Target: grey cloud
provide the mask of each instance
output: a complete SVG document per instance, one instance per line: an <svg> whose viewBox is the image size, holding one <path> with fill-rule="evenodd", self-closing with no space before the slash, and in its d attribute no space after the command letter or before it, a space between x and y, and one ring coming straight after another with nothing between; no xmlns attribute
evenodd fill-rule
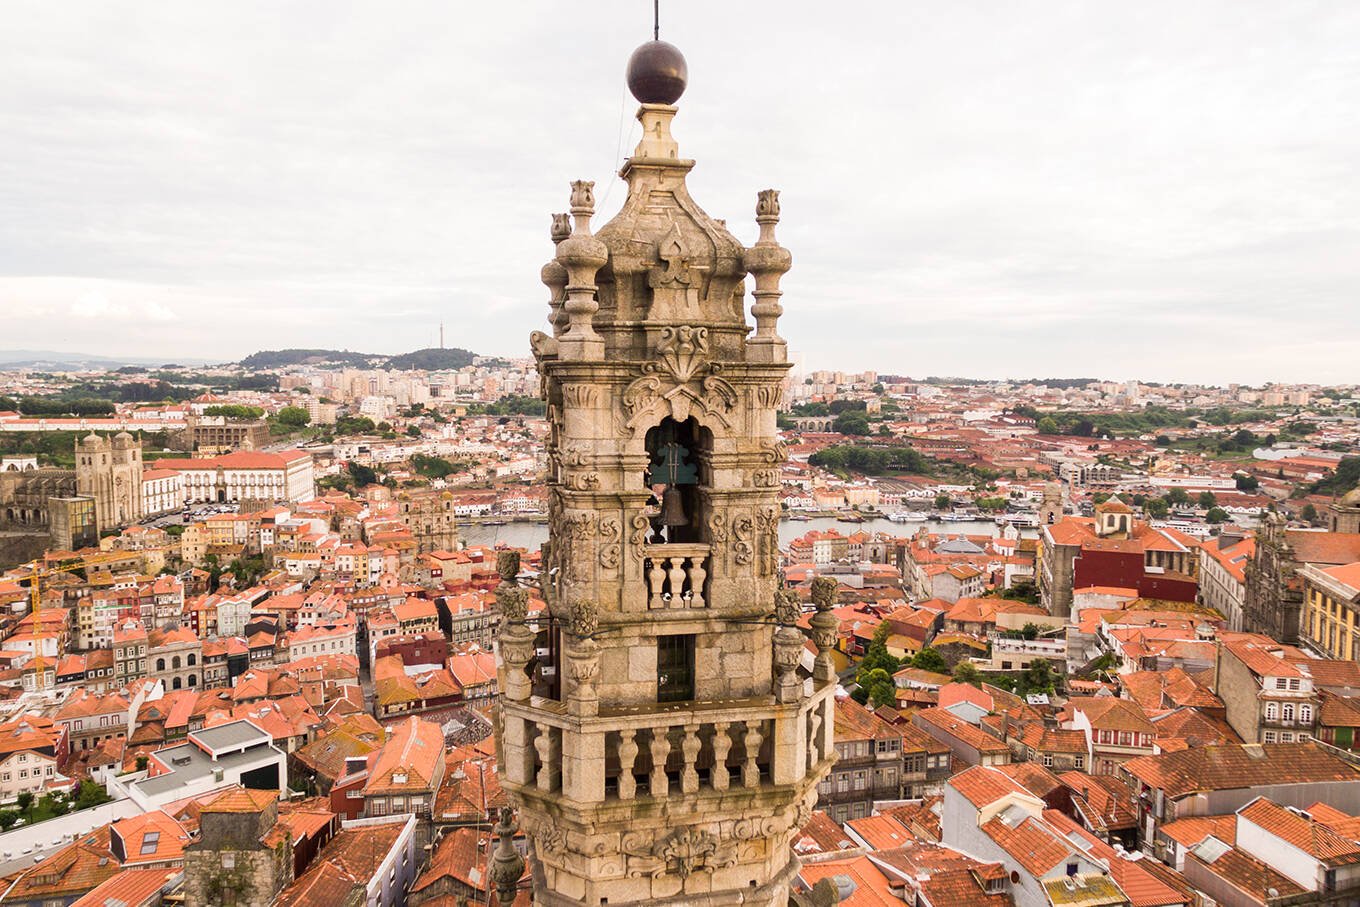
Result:
<svg viewBox="0 0 1360 907"><path fill-rule="evenodd" d="M690 185L698 201L749 241L755 190L773 185L783 190L782 239L794 251L782 330L808 363L914 374L1093 374L1185 380L1357 380L1344 349L1360 348L1353 310L1360 264L1359 6L1337 2L903 4L697 1L663 4L663 35L686 51L693 76L675 127L683 151L699 160ZM7 3L0 13L0 301L9 345L190 356L205 341L227 358L267 345L328 345L397 351L429 343L441 318L452 342L491 353L522 355L526 331L542 327L548 212L564 209L568 179L595 178L604 220L624 199L613 173L637 136L621 74L628 52L649 35L648 3L596 0L588 4L277 4ZM105 298L113 332L69 317L75 306Z"/></svg>

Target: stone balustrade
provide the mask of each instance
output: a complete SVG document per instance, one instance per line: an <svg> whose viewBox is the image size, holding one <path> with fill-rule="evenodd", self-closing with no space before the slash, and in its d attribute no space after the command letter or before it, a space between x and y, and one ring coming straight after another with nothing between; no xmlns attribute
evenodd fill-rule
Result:
<svg viewBox="0 0 1360 907"><path fill-rule="evenodd" d="M817 771L821 762L832 755L833 687L827 686L800 702L777 704L766 698L722 702L662 704L601 710L597 717L572 717L556 703L536 700L531 704L503 703L506 782L547 793L560 791L582 803L758 789L769 785L792 784Z"/></svg>
<svg viewBox="0 0 1360 907"><path fill-rule="evenodd" d="M643 571L648 587L648 610L706 608L705 585L709 572L710 545L705 544L683 543L649 544L643 547L644 564Z"/></svg>

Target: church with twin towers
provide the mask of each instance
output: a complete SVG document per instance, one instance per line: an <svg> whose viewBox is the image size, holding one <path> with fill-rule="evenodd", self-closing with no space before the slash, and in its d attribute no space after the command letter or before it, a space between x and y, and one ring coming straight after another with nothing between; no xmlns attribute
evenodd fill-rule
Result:
<svg viewBox="0 0 1360 907"><path fill-rule="evenodd" d="M515 564L507 564L498 594L505 619L499 645L499 704L496 727L500 780L514 808L502 814L491 872L503 904L528 886L540 905L789 904L798 867L789 842L809 819L834 756L834 589L819 584L809 631L801 630L802 603L779 584L779 473L786 456L775 424L789 363L786 343L779 334L780 282L792 259L775 236L781 208L776 190L754 192L758 240L748 248L690 197L685 181L695 162L683 156L671 129L688 74L679 50L657 39L638 48L628 63L628 86L638 101L642 138L620 171L628 196L617 216L596 227L594 183L572 182L569 213L552 217L553 257L541 270L549 292L548 330L531 334L549 420L550 542L545 546L539 591L548 613L528 618L529 590L515 585ZM817 652L811 676L799 671L809 633ZM509 842L516 826L528 837L528 865Z"/></svg>

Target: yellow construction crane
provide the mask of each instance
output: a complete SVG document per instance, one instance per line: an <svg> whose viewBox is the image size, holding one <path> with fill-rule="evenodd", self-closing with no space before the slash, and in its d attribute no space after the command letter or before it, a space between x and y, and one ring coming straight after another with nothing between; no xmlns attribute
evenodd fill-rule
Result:
<svg viewBox="0 0 1360 907"><path fill-rule="evenodd" d="M8 578L12 581L20 583L29 581L30 614L34 616L35 630L40 634L42 629L40 615L42 605L41 590L41 581L55 573L66 573L84 569L88 566L83 562L64 566L52 567L40 567L30 574Z"/></svg>

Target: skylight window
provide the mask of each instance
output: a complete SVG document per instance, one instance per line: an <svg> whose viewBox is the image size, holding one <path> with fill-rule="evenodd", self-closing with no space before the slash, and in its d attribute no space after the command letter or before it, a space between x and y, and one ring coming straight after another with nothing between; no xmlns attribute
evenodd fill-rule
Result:
<svg viewBox="0 0 1360 907"><path fill-rule="evenodd" d="M145 834L141 845L140 854L146 855L155 853L157 849L160 835L160 831L153 831Z"/></svg>

